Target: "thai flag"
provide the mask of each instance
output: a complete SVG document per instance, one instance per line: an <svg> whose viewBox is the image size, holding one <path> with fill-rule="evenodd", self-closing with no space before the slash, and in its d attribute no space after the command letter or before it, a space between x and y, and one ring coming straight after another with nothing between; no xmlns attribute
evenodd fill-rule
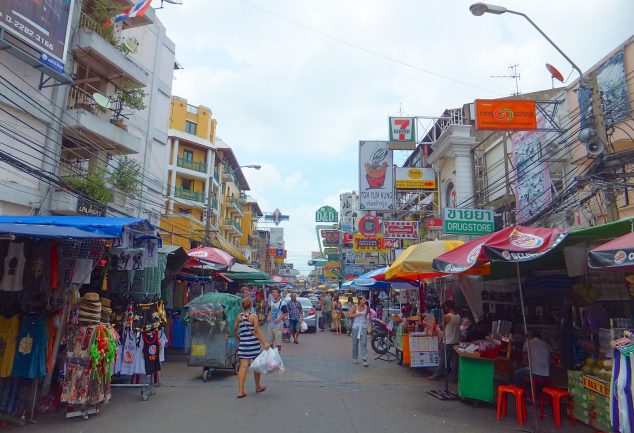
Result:
<svg viewBox="0 0 634 433"><path fill-rule="evenodd" d="M104 23L104 27L117 23L121 22L127 19L139 16L139 17L143 16L148 8L150 7L152 0L141 0L133 6L120 12L119 14L112 18L108 20Z"/></svg>

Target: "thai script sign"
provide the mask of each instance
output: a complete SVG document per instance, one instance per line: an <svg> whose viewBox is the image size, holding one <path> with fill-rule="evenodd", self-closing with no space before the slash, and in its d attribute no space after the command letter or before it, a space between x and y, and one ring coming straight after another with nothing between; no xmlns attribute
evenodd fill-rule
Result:
<svg viewBox="0 0 634 433"><path fill-rule="evenodd" d="M494 232L494 218L492 210L443 208L443 233L448 234L477 235L488 234Z"/></svg>

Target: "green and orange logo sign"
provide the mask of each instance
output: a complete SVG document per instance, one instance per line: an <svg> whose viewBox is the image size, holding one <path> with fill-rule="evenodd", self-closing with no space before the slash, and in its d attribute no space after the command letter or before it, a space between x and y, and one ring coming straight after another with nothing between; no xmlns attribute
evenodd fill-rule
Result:
<svg viewBox="0 0 634 433"><path fill-rule="evenodd" d="M498 99L489 100L485 99L477 99L475 102L475 108L476 130L533 130L537 128L535 100L520 100Z"/></svg>

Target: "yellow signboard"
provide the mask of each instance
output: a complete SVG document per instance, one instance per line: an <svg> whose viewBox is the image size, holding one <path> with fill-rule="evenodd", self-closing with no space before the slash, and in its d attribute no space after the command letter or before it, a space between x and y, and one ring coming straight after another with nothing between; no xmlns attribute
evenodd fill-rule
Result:
<svg viewBox="0 0 634 433"><path fill-rule="evenodd" d="M336 279L339 277L330 269L324 269L323 272L324 277L332 279Z"/></svg>
<svg viewBox="0 0 634 433"><path fill-rule="evenodd" d="M435 171L430 168L406 167L397 167L396 172L395 185L396 189L411 189L436 190L436 178Z"/></svg>
<svg viewBox="0 0 634 433"><path fill-rule="evenodd" d="M206 352L206 345L202 344L192 344L191 351L192 356L201 356L199 357L205 356Z"/></svg>
<svg viewBox="0 0 634 433"><path fill-rule="evenodd" d="M610 397L610 387L609 383L600 381L587 375L583 375L582 378L583 386L586 388L606 397Z"/></svg>

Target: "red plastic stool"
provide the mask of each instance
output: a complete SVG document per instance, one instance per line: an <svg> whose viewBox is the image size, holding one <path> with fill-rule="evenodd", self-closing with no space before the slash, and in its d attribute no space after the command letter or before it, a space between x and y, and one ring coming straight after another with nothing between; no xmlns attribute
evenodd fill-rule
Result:
<svg viewBox="0 0 634 433"><path fill-rule="evenodd" d="M530 381L528 377L525 378L523 382L523 387L525 391L526 399L528 401L532 404L536 404L541 398L544 388L549 387L551 383L550 378L546 377L536 377L534 375L532 379L533 387L535 390L535 401L532 401L532 398L530 385Z"/></svg>
<svg viewBox="0 0 634 433"><path fill-rule="evenodd" d="M507 412L507 394L511 394L515 397L517 421L518 425L522 426L523 421L527 419L526 406L524 398L524 391L522 388L511 385L500 385L498 388L497 417L498 422L503 417L505 417Z"/></svg>
<svg viewBox="0 0 634 433"><path fill-rule="evenodd" d="M542 390L541 406L540 417L543 421L544 415L544 396L550 396L553 409L554 422L557 427L561 426L561 399L567 399L567 406L569 413L571 426L574 425L573 404L572 397L567 390L562 388L547 387Z"/></svg>

